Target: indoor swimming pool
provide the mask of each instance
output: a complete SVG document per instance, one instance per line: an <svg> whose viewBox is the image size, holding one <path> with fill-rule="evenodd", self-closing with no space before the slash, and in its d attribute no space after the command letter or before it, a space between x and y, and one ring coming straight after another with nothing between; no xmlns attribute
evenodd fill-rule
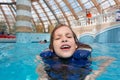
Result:
<svg viewBox="0 0 120 80"><path fill-rule="evenodd" d="M37 71L36 73L36 68L39 63L34 61L36 56L37 55L46 48L48 48L49 43L44 44L36 43L23 44L21 43L0 43L0 79L3 80L37 80L38 76ZM107 65L103 72L98 76L97 76L95 80L118 80L120 75L120 68L119 70L120 64L119 66L120 58L120 43L106 43L102 44L94 43L89 44L91 45L93 49L92 56L93 58L102 56L115 58L115 59L108 67ZM100 60L96 60L98 61L93 60L93 62L92 66L93 70L98 70L102 63L102 59Z"/></svg>

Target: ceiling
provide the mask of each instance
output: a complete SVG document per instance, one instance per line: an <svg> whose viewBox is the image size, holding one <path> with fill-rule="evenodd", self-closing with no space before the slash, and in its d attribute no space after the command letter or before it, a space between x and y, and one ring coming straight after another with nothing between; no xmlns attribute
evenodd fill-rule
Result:
<svg viewBox="0 0 120 80"><path fill-rule="evenodd" d="M92 14L94 16L99 15L103 13L106 13L114 11L120 9L120 0L35 0L37 1L32 0L35 2L32 2L31 10L32 16L32 22L34 26L35 26L40 23L44 26L47 26L52 24L56 24L58 22L63 22L67 24L71 25L73 20L78 20L82 19L86 17L86 10L89 10ZM11 26L11 28L15 25L16 19L16 0L0 0L0 22L4 22L10 29Z"/></svg>

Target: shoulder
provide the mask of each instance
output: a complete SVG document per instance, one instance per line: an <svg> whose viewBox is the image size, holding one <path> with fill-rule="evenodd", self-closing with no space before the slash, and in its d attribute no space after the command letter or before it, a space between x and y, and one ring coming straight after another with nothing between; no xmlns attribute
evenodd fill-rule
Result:
<svg viewBox="0 0 120 80"><path fill-rule="evenodd" d="M44 50L44 51L40 53L40 56L46 58L51 57L55 54L54 53L52 50L48 49Z"/></svg>
<svg viewBox="0 0 120 80"><path fill-rule="evenodd" d="M85 48L78 48L74 53L73 57L77 59L87 58L91 56L91 49Z"/></svg>
<svg viewBox="0 0 120 80"><path fill-rule="evenodd" d="M76 50L80 50L92 52L92 49L90 48L79 48Z"/></svg>
<svg viewBox="0 0 120 80"><path fill-rule="evenodd" d="M82 43L79 43L78 49L83 50L90 51L91 52L92 51L92 47L90 45Z"/></svg>

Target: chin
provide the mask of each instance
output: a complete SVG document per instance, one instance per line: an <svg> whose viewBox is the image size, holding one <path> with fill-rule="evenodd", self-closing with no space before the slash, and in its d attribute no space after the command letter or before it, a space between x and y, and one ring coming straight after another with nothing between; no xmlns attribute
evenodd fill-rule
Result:
<svg viewBox="0 0 120 80"><path fill-rule="evenodd" d="M64 56L60 56L63 58L69 58L73 55L62 55Z"/></svg>
<svg viewBox="0 0 120 80"><path fill-rule="evenodd" d="M57 54L55 54L62 58L69 58L74 54L71 52L62 52Z"/></svg>

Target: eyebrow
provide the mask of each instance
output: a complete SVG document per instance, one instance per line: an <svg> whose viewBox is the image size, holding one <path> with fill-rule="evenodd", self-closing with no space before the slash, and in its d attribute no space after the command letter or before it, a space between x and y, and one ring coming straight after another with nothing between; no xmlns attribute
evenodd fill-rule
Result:
<svg viewBox="0 0 120 80"><path fill-rule="evenodd" d="M71 33L66 33L65 35L67 36L68 35L74 35ZM57 36L61 36L61 34L57 34L59 35L54 35Z"/></svg>
<svg viewBox="0 0 120 80"><path fill-rule="evenodd" d="M54 35L57 36L61 36L61 34L56 34L58 35Z"/></svg>
<svg viewBox="0 0 120 80"><path fill-rule="evenodd" d="M74 34L68 33L65 35L72 35Z"/></svg>

